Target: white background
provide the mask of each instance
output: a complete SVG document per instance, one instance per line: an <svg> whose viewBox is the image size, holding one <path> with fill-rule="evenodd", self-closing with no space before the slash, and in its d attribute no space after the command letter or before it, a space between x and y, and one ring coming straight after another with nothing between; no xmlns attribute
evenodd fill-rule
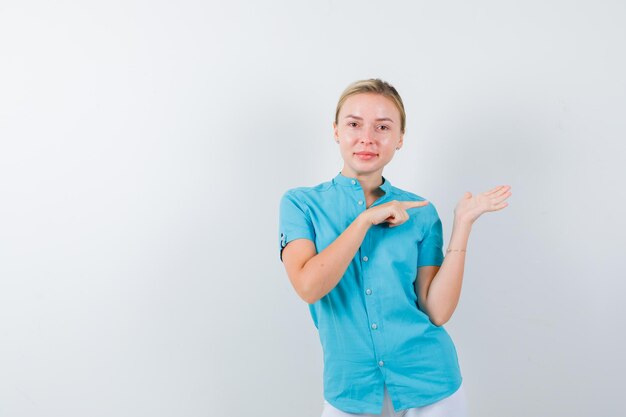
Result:
<svg viewBox="0 0 626 417"><path fill-rule="evenodd" d="M2 1L0 8L0 417L149 416L318 417L323 406L321 347L306 305L293 291L278 257L278 201L287 188L329 181L342 167L331 129L336 101L346 84L361 78L381 77L398 87L409 113L405 145L383 173L393 184L426 197L438 208L448 240L455 205L465 191L480 192L502 183L513 186L508 209L480 217L471 233L461 304L446 327L456 344L473 417L564 416L624 416L625 324L624 167L626 128L626 4L621 1L238 1Z"/></svg>

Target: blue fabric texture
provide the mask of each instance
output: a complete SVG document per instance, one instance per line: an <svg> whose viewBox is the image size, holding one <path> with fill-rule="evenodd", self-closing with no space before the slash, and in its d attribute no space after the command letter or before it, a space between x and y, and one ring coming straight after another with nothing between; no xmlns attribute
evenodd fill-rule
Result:
<svg viewBox="0 0 626 417"><path fill-rule="evenodd" d="M349 413L381 413L385 384L396 411L427 405L452 395L461 385L462 379L456 351L452 340L443 326L435 326L418 307L414 285L419 267L431 265L440 266L443 261L442 225L435 207L431 203L423 207L409 209L410 219L399 226L391 228L385 223L371 227L338 285L324 297L309 306L311 316L319 334L324 356L324 398L335 407ZM313 240L318 254L334 241L366 207L365 195L357 179L343 176L340 172L334 179L312 187L299 187L288 190L281 198L279 222L279 245L281 260L283 248L293 239ZM394 200L423 201L423 197L394 187L383 177L383 196L374 202L373 207Z"/></svg>

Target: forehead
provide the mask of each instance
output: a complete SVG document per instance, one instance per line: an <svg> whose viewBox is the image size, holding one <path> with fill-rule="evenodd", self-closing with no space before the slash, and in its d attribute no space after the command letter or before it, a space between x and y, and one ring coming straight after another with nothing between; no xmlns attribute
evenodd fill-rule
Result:
<svg viewBox="0 0 626 417"><path fill-rule="evenodd" d="M379 118L386 117L395 120L400 120L400 113L396 106L392 100L380 94L372 93L360 93L348 97L343 104L340 111L340 118L350 115L358 116L364 118Z"/></svg>

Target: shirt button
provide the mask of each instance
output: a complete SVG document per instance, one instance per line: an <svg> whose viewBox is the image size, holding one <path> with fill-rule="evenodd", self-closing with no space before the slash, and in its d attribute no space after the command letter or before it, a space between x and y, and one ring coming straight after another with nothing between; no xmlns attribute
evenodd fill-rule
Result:
<svg viewBox="0 0 626 417"><path fill-rule="evenodd" d="M367 288L365 292L367 295L371 295L372 294L372 290L368 288L368 290Z"/></svg>
<svg viewBox="0 0 626 417"><path fill-rule="evenodd" d="M380 360L378 363L379 366L382 367L384 366L384 361Z"/></svg>
<svg viewBox="0 0 626 417"><path fill-rule="evenodd" d="M375 330L378 328L378 327L376 323L373 323L371 326L372 329Z"/></svg>
<svg viewBox="0 0 626 417"><path fill-rule="evenodd" d="M356 181L355 180L351 180L351 184L354 185L356 184Z"/></svg>
<svg viewBox="0 0 626 417"><path fill-rule="evenodd" d="M359 205L362 205L363 203L362 199L361 201L360 199L358 202Z"/></svg>
<svg viewBox="0 0 626 417"><path fill-rule="evenodd" d="M367 256L363 256L363 261L367 262L369 259Z"/></svg>

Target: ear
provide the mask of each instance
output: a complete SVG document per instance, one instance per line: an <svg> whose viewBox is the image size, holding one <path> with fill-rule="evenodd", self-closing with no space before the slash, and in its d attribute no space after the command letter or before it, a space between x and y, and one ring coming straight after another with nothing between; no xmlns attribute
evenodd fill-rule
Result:
<svg viewBox="0 0 626 417"><path fill-rule="evenodd" d="M403 143L404 132L400 134L399 142L398 142L396 147L399 149L402 147Z"/></svg>
<svg viewBox="0 0 626 417"><path fill-rule="evenodd" d="M333 125L334 139L335 141L339 140L338 130L338 126L337 126L336 122L333 122L332 127Z"/></svg>

